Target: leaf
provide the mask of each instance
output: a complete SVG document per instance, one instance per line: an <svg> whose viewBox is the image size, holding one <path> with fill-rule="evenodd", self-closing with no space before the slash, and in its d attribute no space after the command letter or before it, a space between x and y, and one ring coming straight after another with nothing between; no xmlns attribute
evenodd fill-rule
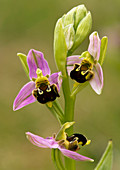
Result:
<svg viewBox="0 0 120 170"><path fill-rule="evenodd" d="M67 47L64 34L62 24L62 18L61 18L57 21L54 34L54 54L57 66L59 70L60 71L62 72L63 76L66 76L66 63L67 51Z"/></svg>
<svg viewBox="0 0 120 170"><path fill-rule="evenodd" d="M100 54L99 62L101 66L103 64L106 52L107 49L108 39L105 35L105 37L103 37L101 41Z"/></svg>
<svg viewBox="0 0 120 170"><path fill-rule="evenodd" d="M97 166L94 170L112 170L112 165L113 151L113 147L111 139L108 143L108 145L104 153L103 154L103 155Z"/></svg>
<svg viewBox="0 0 120 170"><path fill-rule="evenodd" d="M21 53L17 53L18 58L19 57L24 69L26 74L28 77L29 79L29 70L27 62L27 56L26 55Z"/></svg>

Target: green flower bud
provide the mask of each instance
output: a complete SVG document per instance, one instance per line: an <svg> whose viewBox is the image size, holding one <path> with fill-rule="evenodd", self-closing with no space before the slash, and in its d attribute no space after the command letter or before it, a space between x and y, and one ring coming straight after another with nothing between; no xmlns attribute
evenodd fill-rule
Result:
<svg viewBox="0 0 120 170"><path fill-rule="evenodd" d="M76 29L75 38L74 43L70 51L71 52L73 52L83 41L88 35L91 29L92 23L92 19L91 14L89 11L86 16L80 21Z"/></svg>
<svg viewBox="0 0 120 170"><path fill-rule="evenodd" d="M91 18L91 14L88 12L87 14L87 10L84 5L80 5L76 7L75 7L68 12L67 14L63 15L62 19L63 29L64 34L67 46L67 50L69 51L72 47L72 51L78 47L86 37L89 33L91 28L92 22Z"/></svg>
<svg viewBox="0 0 120 170"><path fill-rule="evenodd" d="M63 25L64 27L69 25L70 24L74 24L74 20L75 16L76 7L75 7L71 9L68 13L63 15L62 20Z"/></svg>
<svg viewBox="0 0 120 170"><path fill-rule="evenodd" d="M76 7L75 20L75 25L74 23L75 31L77 27L82 19L86 16L87 12L87 10L84 5L78 5L80 6Z"/></svg>
<svg viewBox="0 0 120 170"><path fill-rule="evenodd" d="M62 71L63 76L66 76L66 59L68 55L69 54L71 53L79 46L89 33L91 28L92 22L92 20L90 12L87 12L87 10L84 5L80 5L76 7L75 7L68 12L68 13L63 15L63 17L58 20L55 27L54 38L54 52L56 63L58 67L59 71Z"/></svg>

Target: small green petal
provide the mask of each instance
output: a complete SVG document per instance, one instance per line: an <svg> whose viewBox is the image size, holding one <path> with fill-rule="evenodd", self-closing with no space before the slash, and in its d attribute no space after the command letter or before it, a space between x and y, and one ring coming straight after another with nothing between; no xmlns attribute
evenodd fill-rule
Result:
<svg viewBox="0 0 120 170"><path fill-rule="evenodd" d="M80 57L81 58L83 58L87 60L92 64L94 64L94 60L93 55L92 57L88 51L86 51L82 53Z"/></svg>
<svg viewBox="0 0 120 170"><path fill-rule="evenodd" d="M67 47L64 34L63 29L62 23L62 19L61 18L57 21L54 34L54 54L57 66L60 72L61 71L64 77L65 75L66 77L66 63L67 51Z"/></svg>
<svg viewBox="0 0 120 170"><path fill-rule="evenodd" d="M111 139L108 143L108 145L103 155L96 168L94 169L97 170L112 170L112 166L113 152L113 147Z"/></svg>
<svg viewBox="0 0 120 170"><path fill-rule="evenodd" d="M19 57L24 69L26 74L28 77L29 79L29 70L27 62L27 56L26 55L21 53L17 53L18 58Z"/></svg>
<svg viewBox="0 0 120 170"><path fill-rule="evenodd" d="M65 130L72 126L75 122L67 122L65 123L64 123L56 136L56 140L66 140L66 135Z"/></svg>
<svg viewBox="0 0 120 170"><path fill-rule="evenodd" d="M101 41L100 54L99 62L101 66L103 64L106 53L108 41L108 39L105 35L105 37L103 37Z"/></svg>

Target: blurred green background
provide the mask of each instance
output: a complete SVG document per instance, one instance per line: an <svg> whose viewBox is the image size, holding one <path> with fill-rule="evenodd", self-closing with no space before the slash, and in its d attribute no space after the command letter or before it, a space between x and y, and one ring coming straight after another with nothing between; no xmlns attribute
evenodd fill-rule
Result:
<svg viewBox="0 0 120 170"><path fill-rule="evenodd" d="M33 0L35 1L27 0L22 1L10 0L0 0L0 77L1 81L0 104L0 170L35 170L42 170L55 169L52 162L50 149L40 149L32 145L25 137L25 132L29 131L44 137L50 136L59 130L59 125L56 120L46 107L37 103L32 104L18 111L13 112L12 107L14 99L22 86L28 81L18 57L16 56L17 52L28 53L29 49L33 48L42 51L48 61L53 73L57 70L55 64L53 54L53 35L55 24L58 18L75 6L83 4L91 11L93 19L93 26L91 32L97 30L101 38L107 34L109 41L106 58L103 66L104 76L104 87L102 95L98 96L91 88L90 86L86 87L82 92L77 95L75 111L75 119L76 123L73 131L83 133L93 142L88 146L83 147L79 152L80 153L95 159L95 163L77 162L77 169L86 170L91 170L95 167L106 147L109 139L113 140L114 149L113 170L120 170L120 88L120 19L120 0L70 0ZM88 45L88 37L75 53L78 54L87 49ZM63 107L63 97L61 97L60 102Z"/></svg>

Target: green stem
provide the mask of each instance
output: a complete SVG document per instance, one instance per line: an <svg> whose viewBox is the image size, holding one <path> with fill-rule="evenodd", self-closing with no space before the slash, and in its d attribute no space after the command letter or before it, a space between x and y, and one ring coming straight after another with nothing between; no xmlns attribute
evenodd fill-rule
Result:
<svg viewBox="0 0 120 170"><path fill-rule="evenodd" d="M69 85L69 81L68 77L66 77L63 79L62 88L63 88L63 92L65 100L65 111L64 122L70 121L69 122L74 120L74 108L75 100L76 96L74 95L75 96L71 96L70 86Z"/></svg>
<svg viewBox="0 0 120 170"><path fill-rule="evenodd" d="M66 170L76 170L75 165L75 160L65 157L64 156L65 160L65 166Z"/></svg>
<svg viewBox="0 0 120 170"><path fill-rule="evenodd" d="M61 153L60 150L57 149L56 151L57 155L57 157L59 164L62 169L60 170L65 170L61 157Z"/></svg>
<svg viewBox="0 0 120 170"><path fill-rule="evenodd" d="M64 78L63 77L63 81L62 85L63 91L65 102L65 112L64 123L68 121L69 122L73 121L74 119L74 108L75 100L76 96L74 95L75 96L71 96L71 94L69 82L68 76ZM70 159L66 157L65 158L65 166L67 170L75 170L75 161ZM73 127L71 127L67 130L67 134L69 135L73 133Z"/></svg>
<svg viewBox="0 0 120 170"><path fill-rule="evenodd" d="M61 160L60 151L57 149L52 149L52 159L55 165L57 170L65 170L65 169Z"/></svg>
<svg viewBox="0 0 120 170"><path fill-rule="evenodd" d="M53 162L54 163L57 170L59 170L59 165L58 167L55 155L55 149L52 149L51 155Z"/></svg>

